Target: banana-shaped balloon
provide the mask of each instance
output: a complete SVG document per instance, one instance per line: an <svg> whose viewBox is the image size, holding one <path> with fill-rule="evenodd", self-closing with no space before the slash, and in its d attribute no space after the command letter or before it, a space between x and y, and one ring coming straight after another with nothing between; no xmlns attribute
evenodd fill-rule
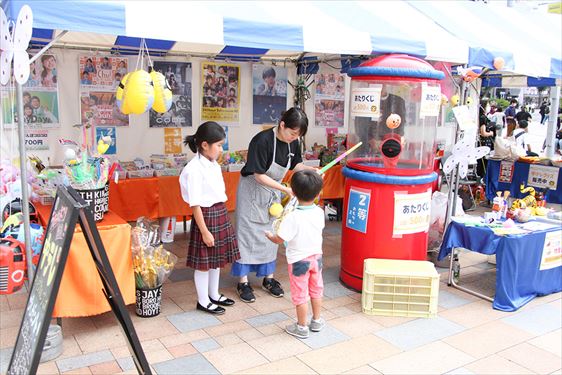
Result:
<svg viewBox="0 0 562 375"><path fill-rule="evenodd" d="M154 102L152 106L153 110L160 113L165 113L170 109L172 102L172 92L169 87L164 75L159 72L152 70L150 74L154 88Z"/></svg>

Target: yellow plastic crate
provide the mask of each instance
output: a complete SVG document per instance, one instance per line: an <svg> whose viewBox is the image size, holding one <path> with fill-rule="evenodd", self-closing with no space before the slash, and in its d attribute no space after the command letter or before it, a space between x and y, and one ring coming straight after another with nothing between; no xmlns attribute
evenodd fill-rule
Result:
<svg viewBox="0 0 562 375"><path fill-rule="evenodd" d="M373 315L412 317L432 317L436 315L437 310L439 287L439 275L435 269L433 263L427 261L372 259L365 259L364 264L362 298L362 309L365 314Z"/></svg>

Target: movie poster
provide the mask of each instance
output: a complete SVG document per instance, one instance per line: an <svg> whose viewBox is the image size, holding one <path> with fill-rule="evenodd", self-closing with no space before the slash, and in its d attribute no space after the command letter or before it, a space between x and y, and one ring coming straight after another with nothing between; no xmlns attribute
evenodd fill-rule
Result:
<svg viewBox="0 0 562 375"><path fill-rule="evenodd" d="M129 126L129 116L122 113L119 109L116 102L115 92L91 91L82 91L80 99L81 123L84 124L88 123L93 126Z"/></svg>
<svg viewBox="0 0 562 375"><path fill-rule="evenodd" d="M276 124L279 122L281 115L287 108L287 69L275 66L271 66L260 64L253 64L253 124L259 125L268 124Z"/></svg>
<svg viewBox="0 0 562 375"><path fill-rule="evenodd" d="M149 127L192 127L192 68L191 63L154 61L154 69L165 75L168 84L173 94L172 104L169 111L165 113L158 113L150 108L150 118Z"/></svg>
<svg viewBox="0 0 562 375"><path fill-rule="evenodd" d="M206 62L201 64L202 68L201 75L202 83L201 92L202 102L201 117L203 121L215 121L223 123L227 122L230 125L238 125L239 118L240 98L239 94L240 84L240 70L238 65L223 63L212 63Z"/></svg>
<svg viewBox="0 0 562 375"><path fill-rule="evenodd" d="M59 122L58 95L57 91L37 91L24 88L23 96L24 110L24 122L26 129L42 129L57 128L60 126ZM18 119L17 112L17 104L15 98L15 90L0 90L0 100L2 104L2 119L4 124L8 127L17 126Z"/></svg>
<svg viewBox="0 0 562 375"><path fill-rule="evenodd" d="M30 73L28 81L23 86L24 122L27 129L43 129L56 128L60 127L59 118L58 91L57 62L56 56L51 54L44 54L37 61L30 63ZM15 87L3 86L0 89L0 98L3 124L7 127L17 126L17 102L15 92Z"/></svg>
<svg viewBox="0 0 562 375"><path fill-rule="evenodd" d="M94 90L108 90L117 87L122 78L128 73L128 59L123 57L97 56L79 56L79 66L80 84L82 89L87 88Z"/></svg>
<svg viewBox="0 0 562 375"><path fill-rule="evenodd" d="M316 75L315 110L315 125L321 127L344 127L344 110L345 104L344 100L345 84L343 75L336 73L321 73Z"/></svg>

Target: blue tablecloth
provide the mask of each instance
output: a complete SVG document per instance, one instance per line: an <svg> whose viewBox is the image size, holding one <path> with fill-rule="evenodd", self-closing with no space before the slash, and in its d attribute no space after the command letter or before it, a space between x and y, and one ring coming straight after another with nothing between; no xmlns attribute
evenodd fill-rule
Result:
<svg viewBox="0 0 562 375"><path fill-rule="evenodd" d="M514 311L524 305L535 297L562 291L562 266L540 271L540 267L546 232L561 230L556 228L519 235L497 236L489 227L473 227L452 221L446 231L440 250L438 259L441 260L451 253L452 248L460 247L488 255L496 254L496 289L493 308L504 311Z"/></svg>
<svg viewBox="0 0 562 375"><path fill-rule="evenodd" d="M527 194L520 193L520 184L523 183L527 185L530 163L515 162L515 165L511 183L503 183L498 182L500 171L500 165L501 161L498 160L488 159L486 175L485 174L486 194L486 198L491 201L496 196L496 192L508 190L511 192L511 196L515 198L521 198ZM546 197L546 202L562 204L562 173L558 173L557 190L547 190Z"/></svg>

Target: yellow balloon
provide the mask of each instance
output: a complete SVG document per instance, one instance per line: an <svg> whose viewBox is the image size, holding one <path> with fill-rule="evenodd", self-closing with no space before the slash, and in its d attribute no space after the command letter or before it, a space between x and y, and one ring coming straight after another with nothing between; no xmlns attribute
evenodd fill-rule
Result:
<svg viewBox="0 0 562 375"><path fill-rule="evenodd" d="M269 210L270 216L278 218L282 214L283 210L283 206L279 203L274 203L270 206Z"/></svg>
<svg viewBox="0 0 562 375"><path fill-rule="evenodd" d="M450 100L451 104L454 106L458 105L460 101L460 96L456 94L452 96Z"/></svg>
<svg viewBox="0 0 562 375"><path fill-rule="evenodd" d="M154 102L152 106L153 110L160 113L165 113L170 109L172 102L172 92L169 87L167 83L164 75L159 72L153 70L150 74L153 83L154 89Z"/></svg>
<svg viewBox="0 0 562 375"><path fill-rule="evenodd" d="M126 83L123 95L123 106L129 110L132 114L141 114L147 111L152 105L154 101L154 90L151 77L149 73L143 70L138 70L131 73Z"/></svg>
<svg viewBox="0 0 562 375"><path fill-rule="evenodd" d="M505 61L503 57L499 56L497 57L495 57L493 61L493 65L496 70L501 70L503 69L505 65Z"/></svg>
<svg viewBox="0 0 562 375"><path fill-rule="evenodd" d="M466 101L467 106L468 105L471 105L472 103L472 98L470 97L468 97Z"/></svg>
<svg viewBox="0 0 562 375"><path fill-rule="evenodd" d="M123 99L124 89L129 77L131 73L127 73L121 80L117 88L116 93L116 100L118 107L122 113L127 114L131 113L130 112L127 108L123 106Z"/></svg>
<svg viewBox="0 0 562 375"><path fill-rule="evenodd" d="M98 142L97 146L97 150L100 155L102 155L107 151L110 146L110 144L105 143L100 139Z"/></svg>
<svg viewBox="0 0 562 375"><path fill-rule="evenodd" d="M446 95L442 94L441 101L441 105L446 105L450 102L449 101Z"/></svg>

